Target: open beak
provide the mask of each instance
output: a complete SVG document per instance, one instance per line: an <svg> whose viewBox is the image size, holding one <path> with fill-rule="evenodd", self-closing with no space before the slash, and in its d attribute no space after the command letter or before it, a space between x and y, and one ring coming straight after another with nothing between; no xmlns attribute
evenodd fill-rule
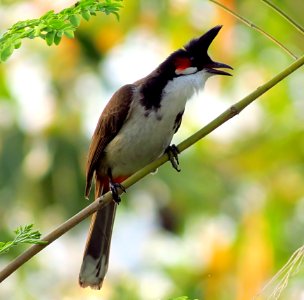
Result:
<svg viewBox="0 0 304 300"><path fill-rule="evenodd" d="M205 66L205 68L207 71L209 73L217 75L221 75L232 76L230 73L220 70L217 69L222 68L227 68L232 70L234 69L230 66L226 64L218 62L212 62Z"/></svg>

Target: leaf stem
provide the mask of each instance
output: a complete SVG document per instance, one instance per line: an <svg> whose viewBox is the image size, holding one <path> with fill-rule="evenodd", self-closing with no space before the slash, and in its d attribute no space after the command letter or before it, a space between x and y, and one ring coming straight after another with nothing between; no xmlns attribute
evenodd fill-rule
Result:
<svg viewBox="0 0 304 300"><path fill-rule="evenodd" d="M262 0L262 1L274 10L280 15L284 18L292 25L301 33L304 34L304 28L298 23L291 18L283 11L273 3L267 0Z"/></svg>
<svg viewBox="0 0 304 300"><path fill-rule="evenodd" d="M214 0L208 0L219 6L232 15L248 26L256 30L265 36L269 39L276 44L293 58L295 59L299 58L297 56L281 43L271 35L265 31L261 28L256 25L245 18L241 16L224 5Z"/></svg>

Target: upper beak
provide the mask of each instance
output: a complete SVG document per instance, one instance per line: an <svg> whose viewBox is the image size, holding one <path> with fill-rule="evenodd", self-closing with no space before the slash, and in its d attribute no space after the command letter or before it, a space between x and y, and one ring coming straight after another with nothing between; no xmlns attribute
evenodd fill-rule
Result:
<svg viewBox="0 0 304 300"><path fill-rule="evenodd" d="M226 64L218 62L212 62L205 66L207 72L214 74L221 75L233 76L229 73L221 70L216 70L219 68L227 68L232 70L234 69L230 66Z"/></svg>

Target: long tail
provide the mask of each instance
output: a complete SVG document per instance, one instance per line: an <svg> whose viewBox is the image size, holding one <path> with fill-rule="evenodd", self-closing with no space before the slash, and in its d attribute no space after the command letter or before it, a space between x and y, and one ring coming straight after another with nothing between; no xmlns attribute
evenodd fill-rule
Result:
<svg viewBox="0 0 304 300"><path fill-rule="evenodd" d="M79 284L83 287L89 286L94 289L100 289L108 269L111 238L116 209L117 204L113 201L101 210L95 213L94 214L91 221L90 229L84 253L83 260L79 276ZM108 179L99 179L96 175L95 188L95 199L109 191Z"/></svg>

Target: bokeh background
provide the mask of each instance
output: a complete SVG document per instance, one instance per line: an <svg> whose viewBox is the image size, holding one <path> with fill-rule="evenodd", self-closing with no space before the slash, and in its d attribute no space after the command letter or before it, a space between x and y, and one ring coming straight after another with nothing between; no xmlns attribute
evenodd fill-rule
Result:
<svg viewBox="0 0 304 300"><path fill-rule="evenodd" d="M304 73L302 68L275 87L232 120L228 122L180 156L182 172L178 174L167 164L128 190L118 210L113 237L109 271L101 291L80 288L77 282L89 221L83 222L35 257L0 285L0 299L106 299L165 299L185 295L192 299L252 299L304 241ZM212 77L207 83L205 90L188 103L182 126L174 140L178 143L290 64L294 60L259 33L242 24L209 1L203 0L130 0L123 2L119 23L115 17L99 14L88 22L83 21L74 39L63 39L59 46L48 47L43 40L26 40L7 62L0 65L0 241L12 239L12 232L17 226L32 223L45 234L90 203L83 198L85 180L84 169L89 141L103 107L116 89L149 73L173 51L217 24L225 25L209 50L211 58L234 66L233 77ZM254 0L237 1L227 0L222 2L273 35L299 56L304 52L304 37L262 2ZM74 1L29 0L25 1L1 0L0 5L0 32L19 20L39 17L51 9L59 10L73 4ZM280 299L304 299L304 276L300 268L298 273L292 278ZM274 1L293 18L303 24L304 1ZM0 258L0 267L4 266L27 247L17 247Z"/></svg>

